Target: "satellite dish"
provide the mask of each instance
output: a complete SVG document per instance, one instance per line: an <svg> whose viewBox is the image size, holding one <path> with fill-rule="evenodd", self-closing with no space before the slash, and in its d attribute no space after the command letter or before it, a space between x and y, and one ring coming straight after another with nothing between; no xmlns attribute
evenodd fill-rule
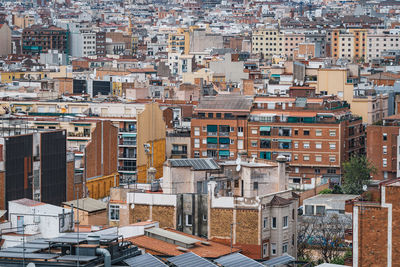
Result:
<svg viewBox="0 0 400 267"><path fill-rule="evenodd" d="M31 263L28 264L27 267L36 267L36 265L35 264L31 262Z"/></svg>
<svg viewBox="0 0 400 267"><path fill-rule="evenodd" d="M363 188L362 186L363 191L367 191L368 187L367 185L363 185Z"/></svg>
<svg viewBox="0 0 400 267"><path fill-rule="evenodd" d="M241 163L241 159L239 156L236 160L236 164L239 165Z"/></svg>
<svg viewBox="0 0 400 267"><path fill-rule="evenodd" d="M241 165L239 163L236 167L236 171L239 172L241 168Z"/></svg>

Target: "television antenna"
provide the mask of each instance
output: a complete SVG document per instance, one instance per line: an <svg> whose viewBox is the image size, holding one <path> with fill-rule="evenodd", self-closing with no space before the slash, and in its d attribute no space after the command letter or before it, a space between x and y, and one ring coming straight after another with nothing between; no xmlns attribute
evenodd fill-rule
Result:
<svg viewBox="0 0 400 267"><path fill-rule="evenodd" d="M241 159L239 156L236 160L236 166L237 164L236 169L236 170L238 173L241 169Z"/></svg>

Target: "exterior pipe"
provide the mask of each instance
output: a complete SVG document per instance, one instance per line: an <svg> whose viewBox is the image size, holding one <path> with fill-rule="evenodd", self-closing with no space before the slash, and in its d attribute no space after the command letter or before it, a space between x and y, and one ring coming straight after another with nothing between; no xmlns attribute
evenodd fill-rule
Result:
<svg viewBox="0 0 400 267"><path fill-rule="evenodd" d="M103 255L104 257L104 266L107 267L111 267L111 256L110 252L106 249L102 248L97 248L96 250L96 254L99 255Z"/></svg>

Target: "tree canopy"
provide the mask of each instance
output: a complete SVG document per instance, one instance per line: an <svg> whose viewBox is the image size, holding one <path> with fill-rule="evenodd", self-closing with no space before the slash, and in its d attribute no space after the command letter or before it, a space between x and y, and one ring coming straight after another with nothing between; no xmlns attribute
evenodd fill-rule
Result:
<svg viewBox="0 0 400 267"><path fill-rule="evenodd" d="M342 189L345 194L356 194L358 195L363 193L363 186L369 184L371 174L376 173L376 169L368 159L364 156L352 156L349 161L345 162L343 165L344 174L343 177L343 184Z"/></svg>

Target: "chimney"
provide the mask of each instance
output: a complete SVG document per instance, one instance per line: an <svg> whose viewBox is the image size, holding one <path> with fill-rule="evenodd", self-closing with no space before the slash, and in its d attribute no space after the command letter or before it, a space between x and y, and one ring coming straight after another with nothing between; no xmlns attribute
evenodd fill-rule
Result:
<svg viewBox="0 0 400 267"><path fill-rule="evenodd" d="M281 155L277 157L276 160L278 163L278 191L282 191L287 190L288 184L288 180L286 176L286 157L282 155Z"/></svg>

